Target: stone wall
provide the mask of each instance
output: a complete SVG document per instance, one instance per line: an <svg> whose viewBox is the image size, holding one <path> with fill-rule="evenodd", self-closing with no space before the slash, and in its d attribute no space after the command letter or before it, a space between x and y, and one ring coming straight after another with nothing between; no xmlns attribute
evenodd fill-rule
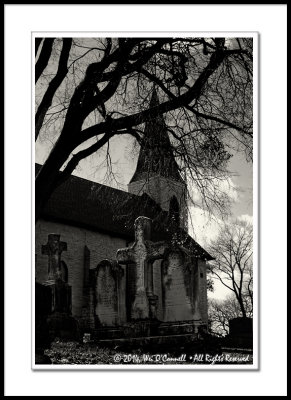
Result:
<svg viewBox="0 0 291 400"><path fill-rule="evenodd" d="M161 268L162 260L156 260L153 264L153 278L154 294L158 296L157 309L157 318L162 321L163 319L163 300L162 279L162 272Z"/></svg>
<svg viewBox="0 0 291 400"><path fill-rule="evenodd" d="M171 253L169 261L163 264L163 274L164 296L164 321L184 321L193 319L193 314L190 296L187 294L185 278L185 272L183 266L183 259L178 251L177 253Z"/></svg>
<svg viewBox="0 0 291 400"><path fill-rule="evenodd" d="M41 254L41 246L47 243L48 234L53 233L57 233L61 235L61 240L67 242L67 251L62 253L62 260L64 260L68 269L68 282L72 287L72 313L74 317L82 317L82 311L84 276L85 263L84 256L84 247L87 246L90 251L90 269L97 267L98 263L105 259L115 259L117 249L126 246L126 240L121 238L111 236L104 233L95 232L73 226L43 220L39 220L36 225L35 232L36 243L35 244L35 252L37 256L36 269L36 282L43 282L47 279L48 267L48 256Z"/></svg>
<svg viewBox="0 0 291 400"><path fill-rule="evenodd" d="M126 294L127 294L126 298L127 318L129 320L130 320L131 308L133 304L135 291L136 277L136 268L135 264L130 264L126 266L124 266L124 268L126 272Z"/></svg>
<svg viewBox="0 0 291 400"><path fill-rule="evenodd" d="M199 274L199 278L200 298L200 311L201 317L203 322L207 324L208 320L208 314L207 293L207 273L206 262L202 260L198 260Z"/></svg>

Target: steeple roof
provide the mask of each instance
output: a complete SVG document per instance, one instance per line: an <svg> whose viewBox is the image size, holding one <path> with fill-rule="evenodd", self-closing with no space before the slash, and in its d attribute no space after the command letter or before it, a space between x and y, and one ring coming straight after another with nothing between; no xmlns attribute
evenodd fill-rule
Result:
<svg viewBox="0 0 291 400"><path fill-rule="evenodd" d="M172 151L172 146L168 136L167 129L163 116L160 115L147 121L145 125L143 142L140 151L136 169L134 174L130 182L132 182L147 179L157 175L183 183L183 181L179 173L179 170ZM150 103L149 108L158 106L160 105L156 90L154 89Z"/></svg>

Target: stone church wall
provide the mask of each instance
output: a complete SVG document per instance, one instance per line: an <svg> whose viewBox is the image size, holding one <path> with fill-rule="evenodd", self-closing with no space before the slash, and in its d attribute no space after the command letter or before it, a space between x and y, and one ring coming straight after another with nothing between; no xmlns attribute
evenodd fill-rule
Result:
<svg viewBox="0 0 291 400"><path fill-rule="evenodd" d="M198 260L199 274L199 279L200 299L200 312L203 323L207 323L208 319L208 315L207 294L207 283L206 262L202 260Z"/></svg>
<svg viewBox="0 0 291 400"><path fill-rule="evenodd" d="M164 312L163 309L163 300L162 279L162 272L161 268L162 260L156 260L153 264L153 276L154 294L158 296L157 311L157 318L162 321Z"/></svg>

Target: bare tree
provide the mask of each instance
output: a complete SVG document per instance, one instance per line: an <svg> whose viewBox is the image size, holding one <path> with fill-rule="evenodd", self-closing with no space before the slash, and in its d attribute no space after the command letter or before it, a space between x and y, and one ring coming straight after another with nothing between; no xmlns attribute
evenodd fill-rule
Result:
<svg viewBox="0 0 291 400"><path fill-rule="evenodd" d="M35 132L37 141L47 130L54 133L54 146L36 178L35 187L36 209L35 215L37 220L43 207L55 188L70 176L80 161L106 146L114 136L129 134L141 144L143 139L142 124L162 114L166 117L174 153L182 175L194 181L201 194L204 202L220 209L224 207L225 198L216 195L220 190L218 181L233 150L243 150L250 158L252 153L252 40L247 38L151 38L49 39L36 38L36 101ZM159 89L160 105L148 107L153 85Z"/></svg>
<svg viewBox="0 0 291 400"><path fill-rule="evenodd" d="M246 222L236 221L235 223L226 225L220 232L216 241L213 241L209 249L215 260L211 262L210 269L213 276L216 279L233 293L239 307L242 317L252 316L253 296L253 274L252 270L253 238L252 226Z"/></svg>
<svg viewBox="0 0 291 400"><path fill-rule="evenodd" d="M229 320L236 318L242 317L242 314L240 306L235 296L233 294L222 300L216 299L210 299L208 303L209 309L208 307L209 323L209 329L211 333L220 336L224 336L229 334ZM248 317L252 317L252 301L248 296L244 296L243 301L245 305L246 315Z"/></svg>
<svg viewBox="0 0 291 400"><path fill-rule="evenodd" d="M208 304L209 308L208 310L209 320L209 331L213 334L219 336L225 336L229 334L229 320L236 318L241 316L241 311L238 303L234 295L232 295L223 300L214 299L210 299Z"/></svg>

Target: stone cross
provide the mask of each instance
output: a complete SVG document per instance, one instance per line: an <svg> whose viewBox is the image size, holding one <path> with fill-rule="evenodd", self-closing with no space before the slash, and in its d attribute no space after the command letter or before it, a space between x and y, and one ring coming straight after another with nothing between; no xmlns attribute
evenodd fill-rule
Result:
<svg viewBox="0 0 291 400"><path fill-rule="evenodd" d="M138 217L135 221L135 242L131 247L117 250L117 261L121 264L127 264L136 263L136 284L135 295L131 315L132 319L145 319L150 317L149 298L153 301L153 284L152 261L163 258L166 250L166 246L164 242L160 242L154 243L150 241L151 229L151 220L146 217Z"/></svg>
<svg viewBox="0 0 291 400"><path fill-rule="evenodd" d="M60 234L48 234L48 242L46 245L42 245L42 254L48 255L48 280L54 280L61 277L61 255L62 251L67 251L67 243L60 241Z"/></svg>

